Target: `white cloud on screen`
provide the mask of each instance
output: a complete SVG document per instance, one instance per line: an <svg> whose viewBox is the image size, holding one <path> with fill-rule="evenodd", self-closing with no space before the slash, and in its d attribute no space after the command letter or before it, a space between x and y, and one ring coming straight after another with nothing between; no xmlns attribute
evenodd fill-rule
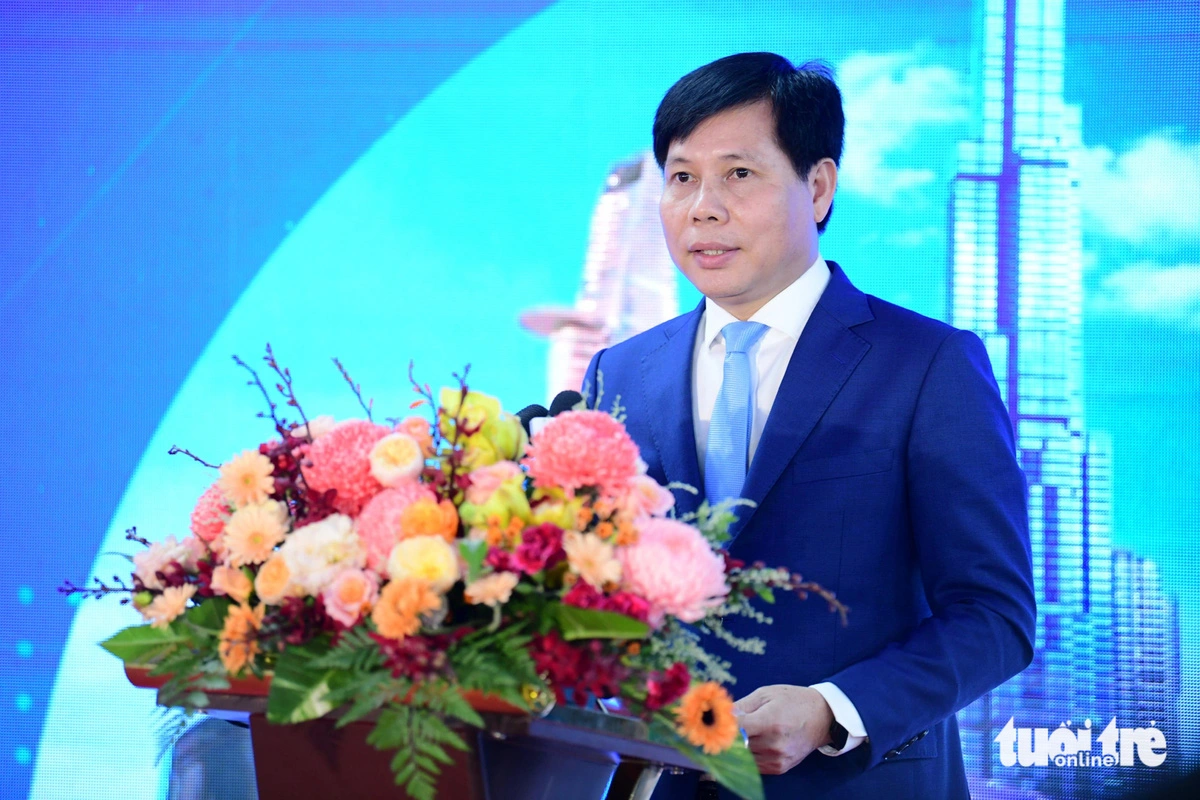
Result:
<svg viewBox="0 0 1200 800"><path fill-rule="evenodd" d="M1100 313L1118 314L1147 318L1165 324L1200 330L1200 264L1182 264L1164 267L1146 260L1115 271L1104 278L1092 299L1092 309Z"/></svg>
<svg viewBox="0 0 1200 800"><path fill-rule="evenodd" d="M1082 158L1080 176L1084 207L1090 231L1136 244L1144 244L1166 239L1168 244L1174 241L1200 239L1200 144L1183 143L1168 131L1147 136L1119 155L1108 147L1100 146L1088 149Z"/></svg>
<svg viewBox="0 0 1200 800"><path fill-rule="evenodd" d="M846 147L839 175L842 189L888 204L896 203L938 179L937 173L929 167L907 166L895 163L894 156L939 130L956 129L969 120L969 89L965 76L947 67L923 63L925 48L919 46L911 51L890 53L856 53L838 64L837 73L843 95L846 120Z"/></svg>

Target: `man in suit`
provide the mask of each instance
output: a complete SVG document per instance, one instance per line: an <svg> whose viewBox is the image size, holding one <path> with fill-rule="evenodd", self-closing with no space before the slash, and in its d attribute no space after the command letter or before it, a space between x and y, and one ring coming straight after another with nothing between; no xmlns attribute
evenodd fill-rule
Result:
<svg viewBox="0 0 1200 800"><path fill-rule="evenodd" d="M752 52L718 60L685 76L666 93L653 122L654 150L665 176L660 211L668 247L679 269L706 297L697 309L593 356L583 392L603 409L618 395L651 476L701 488L701 497L676 491L678 513L730 497L745 496L757 505L741 509L729 553L738 559L788 567L834 590L851 611L846 627L819 601L779 598L770 627L728 619L730 630L766 639L766 655L739 654L708 638L706 645L732 662L739 713L771 798L966 798L968 793L954 712L1023 669L1032 660L1035 617L1024 480L1014 455L1013 431L980 339L858 291L840 266L821 257L817 243L833 205L844 126L840 94L828 69L818 64L795 67L778 55ZM695 777L663 778L655 797L690 798L696 793Z"/></svg>

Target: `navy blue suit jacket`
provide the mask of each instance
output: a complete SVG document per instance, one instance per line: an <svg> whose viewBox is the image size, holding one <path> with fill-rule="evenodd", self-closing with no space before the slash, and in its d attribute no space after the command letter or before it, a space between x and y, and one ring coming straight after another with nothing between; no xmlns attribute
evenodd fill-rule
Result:
<svg viewBox="0 0 1200 800"><path fill-rule="evenodd" d="M764 778L768 798L952 798L968 796L954 712L1025 668L1032 658L1035 618L1024 477L1015 459L1012 428L979 337L859 292L834 262L830 281L797 343L746 478L743 495L758 505L741 513L730 554L742 559L787 567L833 590L851 610L845 627L820 599L777 598L771 626L726 620L736 632L766 639L766 655L741 655L710 639L706 645L733 663L737 697L768 684L811 685L828 679L845 692L862 717L870 741L840 758L814 753L785 775ZM593 356L584 394L604 410L619 396L628 426L654 479L702 486L693 429L691 375L693 348L704 304L696 309ZM691 798L686 779L664 779L654 797ZM688 492L676 491L678 512L693 510L700 500Z"/></svg>

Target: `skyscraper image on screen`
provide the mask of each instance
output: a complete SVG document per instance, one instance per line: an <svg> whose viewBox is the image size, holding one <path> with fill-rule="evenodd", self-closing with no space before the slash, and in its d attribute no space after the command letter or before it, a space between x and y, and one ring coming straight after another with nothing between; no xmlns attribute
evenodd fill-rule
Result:
<svg viewBox="0 0 1200 800"><path fill-rule="evenodd" d="M676 272L665 244L657 212L662 188L662 175L649 151L612 167L592 217L582 283L574 307L538 307L520 315L523 328L547 337L550 342L547 370L548 398L564 390L579 390L592 354L678 315Z"/></svg>
<svg viewBox="0 0 1200 800"><path fill-rule="evenodd" d="M976 88L978 139L959 144L959 168L951 190L949 297L952 324L975 332L984 340L1016 433L1018 453L1029 485L1029 515L1038 621L1035 659L1028 670L960 712L964 753L975 797L1098 797L1118 779L1111 769L1033 769L1000 766L995 738L1011 718L1018 727L1054 729L1065 722L1080 728L1090 718L1097 735L1114 716L1121 726L1143 726L1155 720L1169 742L1180 742L1173 728L1180 682L1178 621L1173 601L1163 595L1154 563L1112 546L1112 456L1108 438L1085 425L1082 351L1083 261L1079 160L1083 153L1081 110L1064 102L1064 0L987 0L978 18L979 83Z"/></svg>

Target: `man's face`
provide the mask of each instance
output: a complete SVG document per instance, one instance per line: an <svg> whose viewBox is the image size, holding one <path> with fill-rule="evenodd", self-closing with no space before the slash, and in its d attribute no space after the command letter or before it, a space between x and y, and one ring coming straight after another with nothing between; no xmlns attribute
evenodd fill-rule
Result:
<svg viewBox="0 0 1200 800"><path fill-rule="evenodd" d="M669 251L676 264L698 290L738 318L746 319L802 274L818 256L816 220L824 217L833 193L836 169L829 160L814 168L809 180L801 180L776 141L771 105L764 101L722 112L704 121L685 139L670 143L664 170L664 189L660 202L660 214Z"/></svg>

